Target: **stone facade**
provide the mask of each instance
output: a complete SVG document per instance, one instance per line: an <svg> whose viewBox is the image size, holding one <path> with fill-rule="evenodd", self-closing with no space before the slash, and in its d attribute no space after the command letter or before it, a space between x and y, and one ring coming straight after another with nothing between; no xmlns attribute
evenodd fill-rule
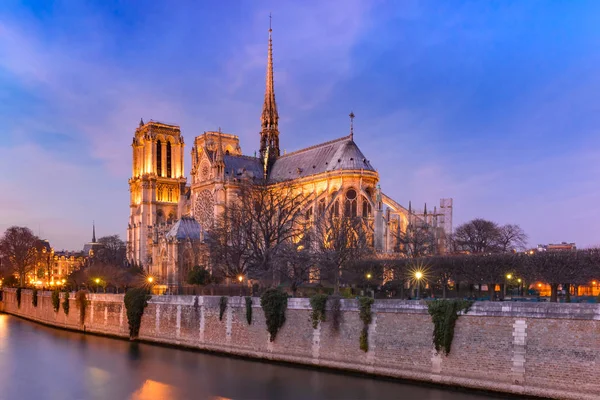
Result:
<svg viewBox="0 0 600 400"><path fill-rule="evenodd" d="M447 356L435 354L432 343L433 324L423 301L377 300L373 307L373 321L369 328L369 352L359 350L359 338L362 326L356 300L343 300L341 329L335 333L329 321L320 324L316 330L311 327L309 299L289 299L285 323L274 342L269 342L259 298L253 298L253 316L251 325L247 324L244 297L230 297L223 320L219 321L219 297L169 296L153 296L144 312L140 334L142 340L267 360L272 360L362 372L376 375L525 395L567 399L599 399L600 388L600 306L593 304L510 303L492 302L475 303L467 315L461 316L457 321L451 353ZM127 319L122 295L92 294L84 326L79 323L79 312L73 299L68 317L60 308L58 314L53 311L49 292L39 293L38 308L31 305L31 292L23 289L21 307L17 308L15 290L7 289L4 293L3 311L57 327L124 337L128 337Z"/></svg>

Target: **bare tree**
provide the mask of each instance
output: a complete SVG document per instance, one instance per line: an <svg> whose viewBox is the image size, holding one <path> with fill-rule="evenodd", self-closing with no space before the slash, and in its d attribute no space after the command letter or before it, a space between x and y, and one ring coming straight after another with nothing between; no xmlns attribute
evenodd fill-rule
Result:
<svg viewBox="0 0 600 400"><path fill-rule="evenodd" d="M0 240L0 251L8 261L8 264L11 271L18 274L20 286L24 286L26 274L35 270L39 255L38 247L41 240L28 228L24 227L12 226L5 231L4 235Z"/></svg>
<svg viewBox="0 0 600 400"><path fill-rule="evenodd" d="M126 253L126 245L124 241L120 239L119 235L112 235L99 238L98 241L102 246L98 250L95 258L102 263L118 266L123 266L125 261Z"/></svg>
<svg viewBox="0 0 600 400"><path fill-rule="evenodd" d="M453 240L458 249L472 253L486 253L498 251L499 229L498 225L494 222L478 218L459 226L455 231L453 235Z"/></svg>
<svg viewBox="0 0 600 400"><path fill-rule="evenodd" d="M520 226L515 224L507 224L499 228L498 236L497 240L499 249L504 252L515 250L524 250L526 249L528 237Z"/></svg>
<svg viewBox="0 0 600 400"><path fill-rule="evenodd" d="M364 220L359 217L352 217L345 214L338 215L335 208L331 207L323 215L317 215L315 219L313 240L311 246L318 264L323 272L328 272L333 280L335 293L339 293L340 279L344 273L350 274L352 265L366 256L372 254L372 249L369 245L369 234Z"/></svg>
<svg viewBox="0 0 600 400"><path fill-rule="evenodd" d="M304 224L303 207L308 196L287 183L273 185L261 180L257 181L245 180L240 182L240 186L237 199L232 199L226 207L225 211L210 234L211 259L216 267L226 276L230 277L234 274L248 274L251 278L266 279L274 281L278 279L277 272L282 269L276 264L282 260L278 253L285 253L290 242L297 241L304 233Z"/></svg>

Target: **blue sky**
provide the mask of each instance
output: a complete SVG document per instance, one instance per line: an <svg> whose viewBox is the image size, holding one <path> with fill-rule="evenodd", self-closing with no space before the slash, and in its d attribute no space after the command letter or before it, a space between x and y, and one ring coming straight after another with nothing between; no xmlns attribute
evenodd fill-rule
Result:
<svg viewBox="0 0 600 400"><path fill-rule="evenodd" d="M580 246L600 245L600 134L600 3L592 1L397 1L355 0L286 2L252 1L205 2L201 1L1 1L0 8L0 231L13 224L29 226L59 249L79 249L90 239L92 219L96 221L98 236L117 233L124 237L129 211L128 179L131 173L131 139L140 117L179 124L186 140L187 172L193 136L219 127L240 137L245 154L253 154L258 146L267 47L268 13L273 12L275 84L280 116L281 145L287 152L348 134L350 109L355 112L355 140L380 173L383 191L404 204L436 206L442 196L455 198L454 226L476 217L522 225L532 244L574 240Z"/></svg>

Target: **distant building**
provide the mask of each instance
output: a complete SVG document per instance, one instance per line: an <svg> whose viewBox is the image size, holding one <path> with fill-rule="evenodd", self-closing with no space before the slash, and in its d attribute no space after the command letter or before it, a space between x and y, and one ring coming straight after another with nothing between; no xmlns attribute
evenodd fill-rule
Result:
<svg viewBox="0 0 600 400"><path fill-rule="evenodd" d="M96 252L101 248L102 248L102 244L96 241L95 228L95 222L93 225L93 230L92 241L84 245L83 252L86 258L87 257L93 257Z"/></svg>
<svg viewBox="0 0 600 400"><path fill-rule="evenodd" d="M575 243L571 243L563 242L559 244L548 244L546 245L540 244L536 247L538 252L549 251L573 251L577 250L576 245Z"/></svg>

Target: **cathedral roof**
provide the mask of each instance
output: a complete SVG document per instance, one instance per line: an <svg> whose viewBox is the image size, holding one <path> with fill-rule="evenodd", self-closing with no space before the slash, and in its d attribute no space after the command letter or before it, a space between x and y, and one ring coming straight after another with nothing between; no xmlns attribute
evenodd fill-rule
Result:
<svg viewBox="0 0 600 400"><path fill-rule="evenodd" d="M369 162L353 140L351 135L323 143L281 156L276 159L269 173L269 180L274 181L283 181L331 171L348 170L361 170L376 171Z"/></svg>
<svg viewBox="0 0 600 400"><path fill-rule="evenodd" d="M263 167L259 158L247 156L224 155L225 171L225 177L230 178L241 177L245 172L249 177L260 178L263 176Z"/></svg>
<svg viewBox="0 0 600 400"><path fill-rule="evenodd" d="M179 240L189 239L194 240L199 240L201 237L201 227L199 223L193 218L184 216L176 222L166 235L167 239L171 238Z"/></svg>

